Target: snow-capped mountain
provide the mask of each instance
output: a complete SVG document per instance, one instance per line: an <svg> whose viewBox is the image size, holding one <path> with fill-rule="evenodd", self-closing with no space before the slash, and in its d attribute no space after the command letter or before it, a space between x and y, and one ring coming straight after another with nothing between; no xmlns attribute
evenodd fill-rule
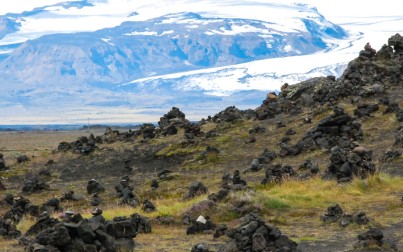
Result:
<svg viewBox="0 0 403 252"><path fill-rule="evenodd" d="M3 59L0 63L0 70L5 80L12 80L30 85L39 83L48 85L72 83L89 84L120 84L135 79L158 75L182 72L198 69L232 65L262 59L309 54L334 47L334 44L326 43L329 39L343 39L348 35L342 28L329 22L315 10L303 5L296 6L307 15L294 20L300 23L299 29L292 29L282 24L257 20L226 18L207 18L195 13L185 13L171 14L145 21L127 21L116 27L103 29L93 32L82 32L78 33L45 35L25 42L10 52Z"/></svg>
<svg viewBox="0 0 403 252"><path fill-rule="evenodd" d="M359 28L382 23L397 24L401 17L382 17L337 19L340 25L331 22L312 5L321 1L307 0L310 4L294 4L290 0L198 1L191 0L175 1L151 0L146 3L132 0L89 0L60 2L56 0L30 1L20 0L27 6L0 3L0 87L1 123L77 123L89 118L103 122L131 122L154 121L170 107L177 106L184 110L190 118L199 119L204 116L215 113L231 105L252 108L259 104L268 90L276 90L284 82L293 83L315 76L340 75L348 61L354 58L370 37L378 38L380 33L387 33L384 29L373 30L367 34ZM389 25L391 34L399 31Z"/></svg>

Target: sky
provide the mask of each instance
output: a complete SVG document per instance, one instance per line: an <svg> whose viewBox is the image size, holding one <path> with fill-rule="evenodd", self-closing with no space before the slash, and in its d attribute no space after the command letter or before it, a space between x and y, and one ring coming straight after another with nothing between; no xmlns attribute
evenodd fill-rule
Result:
<svg viewBox="0 0 403 252"><path fill-rule="evenodd" d="M339 0L335 1L327 0L292 0L294 1L286 0L281 1L277 0L277 2L298 2L311 4L318 7L319 11L327 16L355 16L353 17L361 16L390 15L401 15L401 11L403 6L402 2L394 0L384 0L375 4L365 0ZM0 15L3 15L7 13L17 13L28 10L31 10L38 6L51 5L62 1L59 0L0 0ZM123 6L132 4L139 5L138 2L143 2L149 4L157 4L161 6L161 3L166 3L166 5L177 6L181 3L186 2L199 3L204 2L208 2L210 1L191 0L187 1L177 0L149 0L145 1L131 0L112 0L108 1L91 1L96 2L102 6L104 2L108 2L114 6ZM263 3L272 1L257 0L251 1L246 0L242 2L249 3L256 2ZM104 10L111 13L116 12L117 9L105 8ZM223 0L218 2L231 2ZM243 1L237 1L238 3Z"/></svg>

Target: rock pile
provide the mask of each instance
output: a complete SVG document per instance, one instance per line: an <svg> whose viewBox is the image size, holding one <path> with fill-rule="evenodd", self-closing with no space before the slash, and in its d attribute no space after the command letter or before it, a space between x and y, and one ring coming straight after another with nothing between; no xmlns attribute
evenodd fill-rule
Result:
<svg viewBox="0 0 403 252"><path fill-rule="evenodd" d="M372 113L373 113L379 110L379 105L377 104L359 104L355 110L354 111L354 115L358 117L359 118L364 117L362 116L370 117Z"/></svg>
<svg viewBox="0 0 403 252"><path fill-rule="evenodd" d="M65 152L72 150L73 153L86 155L91 153L92 152L96 149L96 142L93 135L90 135L90 137L83 136L79 138L79 139L75 141L70 143L66 142L63 142L59 143L58 147L58 151Z"/></svg>
<svg viewBox="0 0 403 252"><path fill-rule="evenodd" d="M184 199L189 199L194 197L198 195L205 194L206 194L208 190L206 186L201 182L193 181L189 188L187 193L185 194Z"/></svg>
<svg viewBox="0 0 403 252"><path fill-rule="evenodd" d="M137 233L143 232L147 233L151 232L151 227L146 219L136 214L130 216L129 218L125 217L115 217L112 221L107 221L101 216L102 212L99 208L98 211L93 211L94 216L89 220L84 218L78 213L70 211L66 211L62 222L52 220L48 217L44 217L38 221L37 226L36 235L34 239L25 238L20 241L28 248L28 251L112 251L133 251L134 247L134 243L133 239ZM50 225L39 224L47 222Z"/></svg>
<svg viewBox="0 0 403 252"><path fill-rule="evenodd" d="M243 189L247 184L247 182L243 179L242 179L240 175L240 171L236 169L237 170L234 170L232 178L232 182L233 184L232 189Z"/></svg>
<svg viewBox="0 0 403 252"><path fill-rule="evenodd" d="M390 162L395 159L401 156L403 154L400 151L396 150L389 150L385 152L381 158L381 160L386 162Z"/></svg>
<svg viewBox="0 0 403 252"><path fill-rule="evenodd" d="M157 180L155 179L154 178L151 182L151 188L155 190L155 189L159 188L159 184Z"/></svg>
<svg viewBox="0 0 403 252"><path fill-rule="evenodd" d="M141 209L146 212L151 212L156 211L156 207L155 206L150 200L147 199L143 201L143 204Z"/></svg>
<svg viewBox="0 0 403 252"><path fill-rule="evenodd" d="M277 154L276 153L269 150L270 149L265 148L265 149L261 155L257 158L253 159L249 168L245 170L245 172L250 171L255 172L259 171L264 168L264 166L272 162L277 156Z"/></svg>
<svg viewBox="0 0 403 252"><path fill-rule="evenodd" d="M325 215L321 216L321 220L324 222L336 222L340 219L343 214L343 211L341 207L337 204L330 206L327 208L327 212Z"/></svg>
<svg viewBox="0 0 403 252"><path fill-rule="evenodd" d="M50 186L37 175L28 173L25 177L24 182L23 189L22 187L22 192L27 193L34 193L50 189Z"/></svg>
<svg viewBox="0 0 403 252"><path fill-rule="evenodd" d="M17 223L21 220L24 215L29 214L32 216L38 216L39 212L39 207L31 204L31 202L27 199L23 197L15 197L15 199L12 195L8 195L6 199L7 203L11 205L11 209L4 214L4 219L9 219L16 223Z"/></svg>
<svg viewBox="0 0 403 252"><path fill-rule="evenodd" d="M178 130L178 128L186 128L184 127L190 124L190 122L189 121L185 119L185 115L180 109L176 107L172 107L172 108L168 113L163 115L160 119L158 123L162 135L173 135L177 134Z"/></svg>
<svg viewBox="0 0 403 252"><path fill-rule="evenodd" d="M29 228L29 229L25 234L25 236L32 236L36 235L42 231L48 228L50 228L54 226L58 223L59 223L59 220L56 219L51 217L50 216L49 212L45 211L38 216L37 221L34 225Z"/></svg>
<svg viewBox="0 0 403 252"><path fill-rule="evenodd" d="M155 125L154 125L150 123L144 123L140 128L141 135L142 135L144 140L146 140L151 139L156 137L156 129Z"/></svg>
<svg viewBox="0 0 403 252"><path fill-rule="evenodd" d="M367 231L364 233L358 235L358 241L353 245L355 249L362 250L371 250L392 251L398 251L396 243L392 241L384 239L384 235L382 231L380 229L376 228L371 228L371 229Z"/></svg>
<svg viewBox="0 0 403 252"><path fill-rule="evenodd" d="M4 158L2 153L0 153L0 171L3 171L7 169Z"/></svg>
<svg viewBox="0 0 403 252"><path fill-rule="evenodd" d="M29 160L28 156L24 155L20 155L22 156L17 157L17 163L22 163L30 161Z"/></svg>
<svg viewBox="0 0 403 252"><path fill-rule="evenodd" d="M227 234L232 240L227 243L221 248L219 250L220 252L241 251L289 251L298 251L297 246L299 245L291 240L286 235L282 235L280 230L275 226L268 224L259 216L255 214L248 214L241 219L241 225L237 228L228 230Z"/></svg>
<svg viewBox="0 0 403 252"><path fill-rule="evenodd" d="M350 214L344 213L341 207L337 204L328 207L327 212L326 214L321 216L322 221L327 223L338 222L341 227L345 227L352 223L354 223L360 225L365 225L369 223L370 219L366 216L365 212L361 211L357 213L352 215Z"/></svg>
<svg viewBox="0 0 403 252"><path fill-rule="evenodd" d="M3 237L7 239L16 238L20 236L21 236L21 232L18 230L17 230L16 226L11 219L4 219L0 217L0 237Z"/></svg>
<svg viewBox="0 0 403 252"><path fill-rule="evenodd" d="M395 141L394 145L399 147L403 147L403 126L401 126L397 131L395 138Z"/></svg>
<svg viewBox="0 0 403 252"><path fill-rule="evenodd" d="M130 128L127 132L119 132L119 130L113 130L109 127L107 127L103 135L95 137L95 142L99 144L106 143L113 143L117 141L126 142L130 142L134 141L136 136L140 134L140 131L135 131L137 130L132 131Z"/></svg>
<svg viewBox="0 0 403 252"><path fill-rule="evenodd" d="M69 191L65 193L61 196L60 201L77 201L81 198L75 195L73 190L69 190Z"/></svg>
<svg viewBox="0 0 403 252"><path fill-rule="evenodd" d="M208 199L213 201L216 202L222 200L228 195L231 188L230 181L231 183L231 179L230 174L227 173L222 176L221 189L216 193L211 193L208 197Z"/></svg>
<svg viewBox="0 0 403 252"><path fill-rule="evenodd" d="M94 179L90 179L87 183L87 187L86 188L88 194L101 193L105 191L105 189L98 181Z"/></svg>
<svg viewBox="0 0 403 252"><path fill-rule="evenodd" d="M375 171L375 165L372 159L372 151L368 150L361 146L356 147L351 152L338 146L335 146L330 151L331 154L330 159L331 163L325 176L325 177L330 178L336 176L339 183L351 181L355 175L361 178L364 178L368 176L368 174L373 174Z"/></svg>
<svg viewBox="0 0 403 252"><path fill-rule="evenodd" d="M319 166L317 164L313 164L311 160L307 159L309 160L304 160L303 165L302 163L299 167L300 170L310 170L308 171L312 174L317 174L319 171Z"/></svg>
<svg viewBox="0 0 403 252"><path fill-rule="evenodd" d="M265 177L261 182L262 184L273 183L278 183L296 174L292 167L288 165L274 164L275 165L271 165L266 169L265 173Z"/></svg>
<svg viewBox="0 0 403 252"><path fill-rule="evenodd" d="M3 181L4 178L2 177L0 177L0 191L2 191L6 190L6 186L4 185L2 181Z"/></svg>
<svg viewBox="0 0 403 252"><path fill-rule="evenodd" d="M313 139L316 145L320 147L325 149L329 149L335 146L339 146L343 148L350 149L354 148L356 146L351 142L357 140L362 139L363 133L361 127L361 123L356 120L344 112L343 108L336 106L333 110L334 114L321 120L316 128L309 131L303 140L306 141L309 139ZM303 145L300 147L304 147Z"/></svg>
<svg viewBox="0 0 403 252"><path fill-rule="evenodd" d="M116 193L117 191L117 196L121 198L121 203L124 204L134 207L138 205L140 201L133 191L134 189L133 187L129 185L130 181L130 179L128 176L124 176L120 181L115 187Z"/></svg>
<svg viewBox="0 0 403 252"><path fill-rule="evenodd" d="M199 216L196 220L191 220L191 225L187 228L186 233L188 235L206 232L207 231L212 232L212 231L216 226L210 219L208 216L204 217L203 216Z"/></svg>
<svg viewBox="0 0 403 252"><path fill-rule="evenodd" d="M247 119L247 120L256 118L257 117L257 113L253 110L240 110L234 106L230 106L225 109L225 110L218 113L212 117L212 121L216 123L223 122L234 122L241 119Z"/></svg>
<svg viewBox="0 0 403 252"><path fill-rule="evenodd" d="M164 181L165 180L170 180L174 178L172 174L172 171L167 169L164 169L158 173L157 176L160 180Z"/></svg>

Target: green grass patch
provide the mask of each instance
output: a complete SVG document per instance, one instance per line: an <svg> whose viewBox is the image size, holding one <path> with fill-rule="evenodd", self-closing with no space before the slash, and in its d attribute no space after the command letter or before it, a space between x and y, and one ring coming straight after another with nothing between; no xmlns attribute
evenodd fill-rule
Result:
<svg viewBox="0 0 403 252"><path fill-rule="evenodd" d="M290 207L290 205L289 205L280 199L274 198L267 198L261 202L265 208L272 209L280 210L285 209L291 208Z"/></svg>

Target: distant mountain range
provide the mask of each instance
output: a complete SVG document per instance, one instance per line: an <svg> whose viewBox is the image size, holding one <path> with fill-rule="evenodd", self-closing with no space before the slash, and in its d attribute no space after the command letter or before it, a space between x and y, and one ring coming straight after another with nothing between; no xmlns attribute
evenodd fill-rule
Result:
<svg viewBox="0 0 403 252"><path fill-rule="evenodd" d="M257 20L212 18L205 18L195 13L188 13L170 14L162 17L140 22L125 22L116 27L91 32L66 34L53 34L40 37L21 44L0 61L0 70L5 81L10 80L27 84L40 84L62 85L74 83L87 84L119 84L140 78L214 67L233 65L262 59L310 54L333 46L325 42L328 39L344 39L348 33L342 28L329 22L322 16L312 10L309 16L298 20L306 26L299 30L292 30L278 23L270 23Z"/></svg>

